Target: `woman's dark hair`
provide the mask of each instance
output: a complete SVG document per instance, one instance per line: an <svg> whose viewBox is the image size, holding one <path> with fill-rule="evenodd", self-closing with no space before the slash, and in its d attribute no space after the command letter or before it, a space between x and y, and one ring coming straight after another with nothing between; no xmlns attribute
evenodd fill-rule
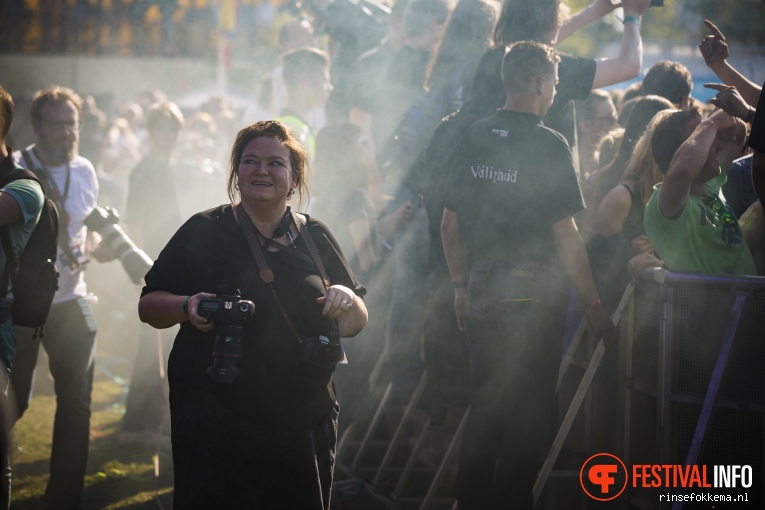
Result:
<svg viewBox="0 0 765 510"><path fill-rule="evenodd" d="M615 182L619 181L631 158L635 145L645 131L649 123L658 112L668 109L673 109L674 105L668 100L658 96L653 95L633 99L635 103L630 114L625 126L625 131L616 157L606 172L617 172L614 174Z"/></svg>
<svg viewBox="0 0 765 510"><path fill-rule="evenodd" d="M659 112L655 115L634 147L633 154L620 182L626 184L632 184L632 191L637 196L639 205L645 206L653 192L654 185L662 181L663 177L653 156L651 143L655 130L655 126L677 110L668 109Z"/></svg>
<svg viewBox="0 0 765 510"><path fill-rule="evenodd" d="M602 104L609 101L613 102L609 93L601 89L593 89L585 100L575 100L577 120L585 120L594 118L598 108Z"/></svg>
<svg viewBox="0 0 765 510"><path fill-rule="evenodd" d="M460 0L450 16L444 36L437 52L434 52L434 58L428 71L426 87L430 89L437 87L442 80L446 79L456 63L466 56L476 55L476 67L480 57L489 45L491 33L496 24L499 12L499 6L496 0Z"/></svg>
<svg viewBox="0 0 765 510"><path fill-rule="evenodd" d="M676 110L662 119L654 128L654 135L651 142L653 156L663 175L667 172L672 159L677 150L691 134L689 127L689 122L702 114L697 108L692 108L687 110Z"/></svg>
<svg viewBox="0 0 765 510"><path fill-rule="evenodd" d="M618 106L619 114L618 121L620 125L625 126L631 112L631 107L628 105L634 105L634 100L644 96L645 94L643 90L642 82L636 82L626 88L622 96L621 101Z"/></svg>
<svg viewBox="0 0 765 510"><path fill-rule="evenodd" d="M410 0L404 15L403 24L404 35L409 38L414 38L421 35L423 29L428 27L432 24L443 25L447 22L451 9L449 1L445 0Z"/></svg>
<svg viewBox="0 0 765 510"><path fill-rule="evenodd" d="M0 85L0 117L4 123L0 127L0 139L5 139L9 131L12 124L14 111L14 103L11 95Z"/></svg>
<svg viewBox="0 0 765 510"><path fill-rule="evenodd" d="M295 134L280 122L272 120L258 122L239 131L233 145L229 162L228 194L233 204L239 197L239 192L236 188L238 167L245 147L252 139L260 137L268 137L276 139L284 145L290 152L290 162L293 175L297 182L297 189L300 206L305 196L309 198L307 179L310 171L307 152Z"/></svg>
<svg viewBox="0 0 765 510"><path fill-rule="evenodd" d="M550 43L549 36L553 30L559 28L563 21L568 15L568 9L562 0L505 0L494 34L494 46L500 48L518 41L528 40L546 43Z"/></svg>
<svg viewBox="0 0 765 510"><path fill-rule="evenodd" d="M599 172L593 184L596 201L599 202L621 179L630 161L636 144L655 115L662 110L673 109L674 105L667 99L653 95L633 99L635 104L625 126L625 130L616 156L613 161Z"/></svg>

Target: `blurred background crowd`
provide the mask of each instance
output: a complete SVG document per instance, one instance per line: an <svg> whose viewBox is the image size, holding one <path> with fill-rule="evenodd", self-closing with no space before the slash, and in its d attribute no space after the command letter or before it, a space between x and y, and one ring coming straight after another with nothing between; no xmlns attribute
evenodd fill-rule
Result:
<svg viewBox="0 0 765 510"><path fill-rule="evenodd" d="M464 405L466 396L455 390L467 387L464 344L438 345L438 311L417 306L407 312L423 314L398 321L407 310L388 311L390 306L434 300L428 293L404 295L407 280L423 281L422 274L445 275L437 228L440 210L417 190L432 190L433 174L425 184L414 171L442 118L459 110L472 94L473 78L481 57L490 46L502 5L496 0L402 0L378 3L371 0L73 0L0 0L0 59L3 82L19 62L50 71L15 74L7 87L16 101L16 119L7 141L16 149L34 142L28 111L35 90L54 83L74 88L85 99L79 121L79 153L94 164L100 183L99 205L123 211L128 204L131 171L149 154L152 143L145 120L152 104L174 102L181 110L178 137L169 167L181 219L228 201L225 184L230 145L241 128L256 121L276 117L290 123L310 149L314 176L307 211L328 223L340 241L356 275L369 290L370 323L361 337L347 343L351 365L338 368L339 396L349 423L365 404L365 383L382 351L401 403L407 400L428 360L437 360L449 399ZM642 74L633 80L593 94L576 106L579 173L589 212L578 219L585 241L613 236L613 227L596 218L598 203L624 178L645 203L658 177L650 165L630 170L629 161L654 113L667 108L703 107L715 93L700 85L717 79L696 47L708 32L701 20L712 19L726 37L738 70L755 84L764 82L765 11L754 2L676 1L645 11L640 28L645 47ZM127 282L116 264L93 268L87 276L95 293L103 298L99 343L135 335L135 300L119 289ZM593 7L606 13L561 43L559 49L584 57L606 57L617 53L623 24L607 0L576 1L568 5L572 14ZM98 85L108 76L57 75L55 70L79 59L105 59L128 70L132 81L117 92ZM329 65L314 73L293 55L310 47ZM656 73L678 87L644 89L644 76L659 62ZM754 192L734 177L741 215L754 201ZM200 75L178 71L191 60L213 70ZM176 74L182 85L166 90L155 83ZM422 268L401 263L396 253L423 261ZM396 192L402 181L415 193L409 197ZM162 77L145 72L149 65L160 65ZM32 57L49 57L30 64Z"/></svg>

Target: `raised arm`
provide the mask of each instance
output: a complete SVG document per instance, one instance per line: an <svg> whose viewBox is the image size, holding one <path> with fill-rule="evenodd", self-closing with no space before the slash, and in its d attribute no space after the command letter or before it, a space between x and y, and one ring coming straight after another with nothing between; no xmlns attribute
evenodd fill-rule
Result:
<svg viewBox="0 0 765 510"><path fill-rule="evenodd" d="M724 36L720 30L709 20L704 20L704 23L712 34L704 37L699 45L700 51L705 60L706 65L727 85L736 87L736 88L744 99L750 106L756 107L761 92L761 88L747 79L728 63L729 50Z"/></svg>
<svg viewBox="0 0 765 510"><path fill-rule="evenodd" d="M614 4L609 0L593 0L593 2L589 5L563 22L559 30L556 38L553 44L558 44L567 38L578 30L591 22L601 18L621 5L619 4Z"/></svg>
<svg viewBox="0 0 765 510"><path fill-rule="evenodd" d="M638 19L650 4L650 0L623 0L622 5L624 16L623 32L618 56L610 59L597 59L597 66L592 88L600 88L632 79L640 75L642 66L643 48L639 28Z"/></svg>
<svg viewBox="0 0 765 510"><path fill-rule="evenodd" d="M700 173L709 165L717 165L719 156L723 151L723 147L713 147L719 133L724 131L728 133L737 131L739 127L739 121L722 110L715 110L711 115L700 123L686 141L678 148L672 159L660 190L659 201L659 209L663 216L674 219L679 216L686 204L693 187L696 193L700 193L704 185L696 180Z"/></svg>
<svg viewBox="0 0 765 510"><path fill-rule="evenodd" d="M468 271L465 254L459 231L459 221L457 212L444 208L440 230L446 260L455 290L455 298L454 305L458 328L463 332L465 327Z"/></svg>

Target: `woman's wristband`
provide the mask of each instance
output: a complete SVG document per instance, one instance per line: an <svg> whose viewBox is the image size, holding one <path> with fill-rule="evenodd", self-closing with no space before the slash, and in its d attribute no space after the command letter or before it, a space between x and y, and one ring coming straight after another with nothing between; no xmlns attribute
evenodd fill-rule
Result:
<svg viewBox="0 0 765 510"><path fill-rule="evenodd" d="M625 24L629 22L633 22L639 25L640 20L639 17L632 15L627 15L621 20L623 24Z"/></svg>
<svg viewBox="0 0 765 510"><path fill-rule="evenodd" d="M454 289L465 288L467 287L468 283L466 280L460 280L456 281L451 281L451 285Z"/></svg>
<svg viewBox="0 0 765 510"><path fill-rule="evenodd" d="M186 296L182 303L182 310L185 316L189 317L188 306L188 302L191 296Z"/></svg>

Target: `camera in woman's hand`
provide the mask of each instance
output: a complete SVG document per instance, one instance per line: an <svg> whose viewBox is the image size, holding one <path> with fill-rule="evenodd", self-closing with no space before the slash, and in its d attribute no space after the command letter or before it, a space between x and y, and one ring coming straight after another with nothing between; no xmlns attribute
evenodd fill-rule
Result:
<svg viewBox="0 0 765 510"><path fill-rule="evenodd" d="M255 307L253 302L241 299L240 295L223 295L217 298L200 300L198 314L207 319L215 322L215 339L213 349L213 365L208 368L207 374L213 382L231 383L236 379L240 371L237 366L238 360L242 357L243 351L242 340L243 326L254 313Z"/></svg>

